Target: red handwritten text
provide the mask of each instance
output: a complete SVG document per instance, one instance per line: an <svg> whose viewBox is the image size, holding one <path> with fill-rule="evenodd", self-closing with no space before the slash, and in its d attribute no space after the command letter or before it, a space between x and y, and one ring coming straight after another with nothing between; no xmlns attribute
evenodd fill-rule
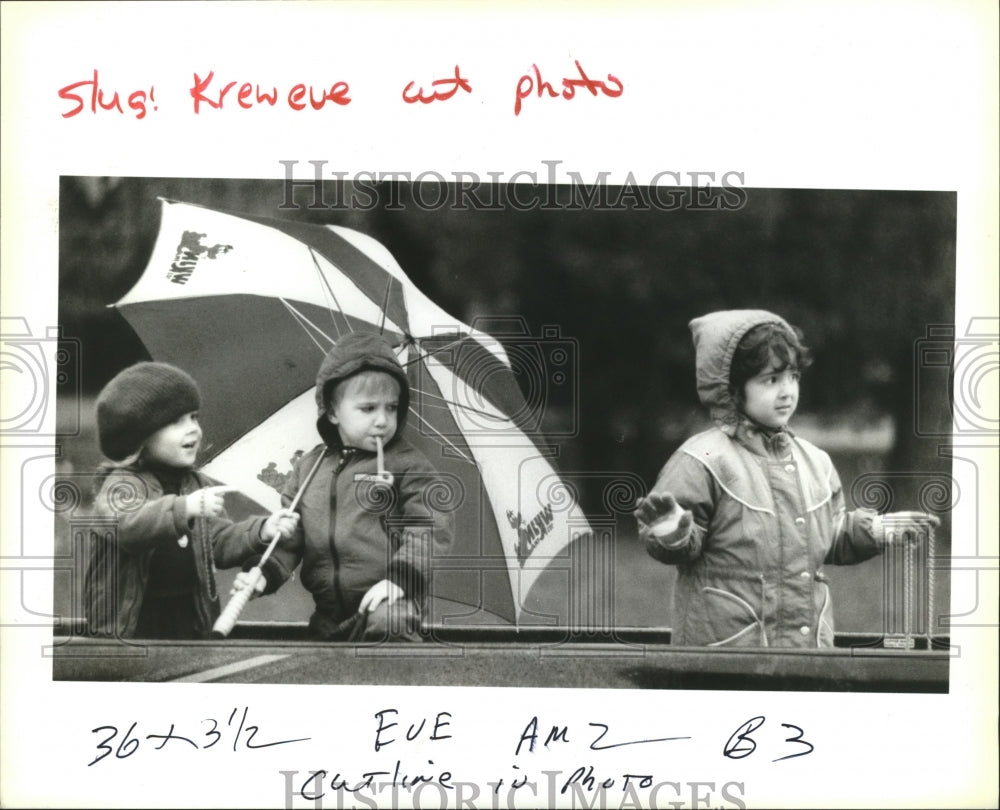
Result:
<svg viewBox="0 0 1000 810"><path fill-rule="evenodd" d="M419 88L415 95L411 92L415 82L409 82L403 90L402 97L406 103L411 104L418 102L428 104L434 101L445 101L453 97L459 88L468 93L472 93L472 88L468 81L460 75L460 68L456 64L453 78L435 80L430 83L432 88L451 88L439 90L435 89L429 96L425 96L423 88Z"/></svg>
<svg viewBox="0 0 1000 810"><path fill-rule="evenodd" d="M610 72L607 76L607 82L589 77L578 60L573 60L579 73L579 78L562 78L562 92L557 91L553 85L543 80L538 65L532 65L534 78L529 74L523 75L518 82L514 110L515 116L519 115L523 100L528 98L535 91L540 99L546 94L551 98L561 97L570 101L575 97L577 88L584 88L596 97L601 93L605 96L615 98L623 93L623 83Z"/></svg>
<svg viewBox="0 0 1000 810"><path fill-rule="evenodd" d="M279 92L277 87L266 88L247 82L241 84L235 80L220 86L211 87L215 76L214 71L210 71L204 79L194 72L193 84L189 92L193 99L194 113L199 115L202 103L213 109L222 109L228 99L231 108L234 104L239 108L250 109L257 105L267 105L274 107L279 102ZM317 88L295 83L281 99L293 110L300 111L310 107L315 110L320 110L329 102L343 107L351 102L349 85L345 82L341 81L332 84L329 89ZM239 85L234 94L230 92Z"/></svg>
<svg viewBox="0 0 1000 810"><path fill-rule="evenodd" d="M109 99L98 84L98 70L94 69L92 78L65 86L58 91L59 97L64 100L74 102L75 106L66 112L62 113L62 117L67 118L75 116L89 107L90 111L96 114L98 110L113 111L126 115L118 90L113 91ZM147 116L147 103L154 103L152 110L156 110L154 94L155 88L151 85L149 90L139 89L128 94L126 104L138 120ZM84 98L89 95L89 105ZM85 92L89 86L89 94ZM76 91L84 91L82 95Z"/></svg>

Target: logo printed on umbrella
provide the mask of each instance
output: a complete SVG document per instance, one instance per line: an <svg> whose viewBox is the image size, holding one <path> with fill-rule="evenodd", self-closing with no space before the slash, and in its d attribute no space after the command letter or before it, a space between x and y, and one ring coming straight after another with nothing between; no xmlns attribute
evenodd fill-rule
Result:
<svg viewBox="0 0 1000 810"><path fill-rule="evenodd" d="M534 549L551 530L553 526L552 508L551 503L546 503L544 507L526 524L520 512L515 514L512 510L507 510L506 514L509 524L518 532L517 556L522 565Z"/></svg>
<svg viewBox="0 0 1000 810"><path fill-rule="evenodd" d="M195 269L201 258L215 259L220 253L225 254L232 250L232 245L218 244L207 246L201 243L208 234L185 230L177 249L175 258L167 274L168 281L179 284L185 284Z"/></svg>
<svg viewBox="0 0 1000 810"><path fill-rule="evenodd" d="M257 474L257 479L281 493L284 489L285 484L291 473L291 467L287 473L280 473L277 468L276 462L271 461ZM301 450L296 450L289 462L292 468L305 452Z"/></svg>

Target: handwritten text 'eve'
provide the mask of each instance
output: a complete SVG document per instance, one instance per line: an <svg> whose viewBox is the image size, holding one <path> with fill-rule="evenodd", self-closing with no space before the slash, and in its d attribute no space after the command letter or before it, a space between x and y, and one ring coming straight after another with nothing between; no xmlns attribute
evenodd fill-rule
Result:
<svg viewBox="0 0 1000 810"><path fill-rule="evenodd" d="M335 108L349 105L352 101L350 85L345 81L337 81L328 86L315 86L299 82L287 87L220 78L211 70L206 74L194 73L188 93L192 100L192 110L196 115L211 110L248 110L258 107L286 107L293 111L322 110L330 105ZM101 84L98 70L94 69L90 78L69 84L58 90L58 97L73 106L61 113L63 118L71 118L87 110L94 114L111 112L143 119L160 109L154 85L130 90L121 90ZM567 76L553 82L545 78L537 64L518 79L514 94L514 115L520 115L523 103L535 98L573 100L579 93L597 97L616 98L622 95L624 87L620 79L609 73L604 80L591 78L578 60L574 60L576 75ZM413 80L404 85L401 95L403 103L426 105L447 102L458 95L473 95L473 85L456 64L452 75L420 84Z"/></svg>

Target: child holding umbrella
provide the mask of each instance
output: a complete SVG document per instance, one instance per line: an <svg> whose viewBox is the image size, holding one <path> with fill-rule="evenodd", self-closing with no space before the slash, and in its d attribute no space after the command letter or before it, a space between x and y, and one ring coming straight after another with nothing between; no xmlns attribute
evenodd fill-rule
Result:
<svg viewBox="0 0 1000 810"><path fill-rule="evenodd" d="M199 422L200 392L194 380L185 371L166 363L140 362L123 370L104 387L97 400L97 422L100 448L108 460L95 475L95 514L116 520L114 529L101 532L92 543L85 579L85 610L90 634L145 639L189 639L207 637L220 611L213 569L239 566L248 555L259 552L277 532L291 533L296 518L281 512L235 524L225 514L223 495L228 489L194 469L202 438Z"/></svg>
<svg viewBox="0 0 1000 810"><path fill-rule="evenodd" d="M841 482L828 454L792 433L787 426L797 407L800 375L810 361L799 332L777 315L761 310L717 311L691 321L695 349L697 386L700 399L709 409L716 426L687 440L665 464L650 494L636 504L640 535L651 557L678 568L672 643L682 645L784 647L831 647L834 634L832 603L823 564L856 564L883 552L892 542L915 542L940 520L935 516L916 511L881 515L866 509L846 512Z"/></svg>
<svg viewBox="0 0 1000 810"><path fill-rule="evenodd" d="M237 575L233 585L234 595L247 588L269 594L281 585L301 561L301 583L312 593L315 609L308 624L313 635L322 640L420 640L420 618L428 590L432 557L449 548L454 527L451 513L434 508L431 488L441 485L441 478L428 459L401 435L408 410L410 388L407 376L388 343L377 333L355 332L343 336L323 360L316 378L317 430L324 442L302 456L296 463L281 495L286 508L294 504L300 521L290 539L278 541L262 578L248 571Z"/></svg>

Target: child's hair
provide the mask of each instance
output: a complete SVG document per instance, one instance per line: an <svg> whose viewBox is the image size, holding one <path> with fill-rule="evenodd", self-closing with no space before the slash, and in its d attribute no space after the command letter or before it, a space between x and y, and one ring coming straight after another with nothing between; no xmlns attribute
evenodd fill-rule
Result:
<svg viewBox="0 0 1000 810"><path fill-rule="evenodd" d="M356 381L360 394L378 394L392 392L398 401L401 391L399 381L389 372L378 369L366 368L339 380L333 380L329 382L324 390L324 395L327 413L339 404L347 388L349 383Z"/></svg>
<svg viewBox="0 0 1000 810"><path fill-rule="evenodd" d="M790 368L795 371L804 371L812 362L811 354L803 342L803 336L800 330L793 326L791 332L779 323L766 323L755 326L746 333L738 344L731 361L729 385L731 393L738 402L742 402L745 383L772 364L775 371L783 371Z"/></svg>

